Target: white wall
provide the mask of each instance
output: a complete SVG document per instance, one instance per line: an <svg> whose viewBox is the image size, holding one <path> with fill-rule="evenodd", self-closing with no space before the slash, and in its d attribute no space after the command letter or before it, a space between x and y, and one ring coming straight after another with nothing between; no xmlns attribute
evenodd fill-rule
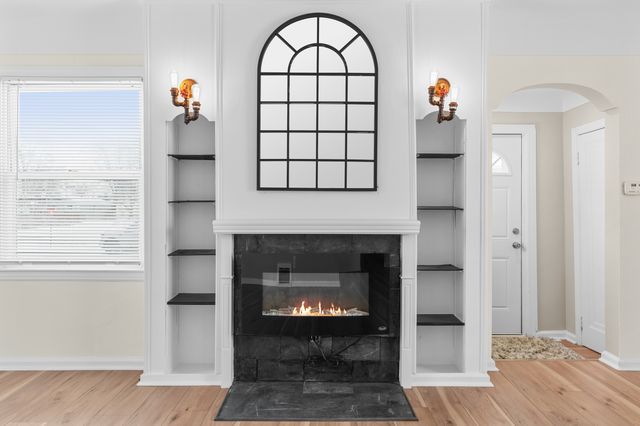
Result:
<svg viewBox="0 0 640 426"><path fill-rule="evenodd" d="M0 12L0 54L23 55L47 54L100 55L143 55L145 42L144 21L144 9L141 1L122 0L100 1L68 1L4 0Z"/></svg>
<svg viewBox="0 0 640 426"><path fill-rule="evenodd" d="M489 55L640 55L640 28L637 23L640 12L640 3L634 0L496 0L489 2L491 30L489 34Z"/></svg>
<svg viewBox="0 0 640 426"><path fill-rule="evenodd" d="M16 272L9 277L0 275L0 367L25 366L26 361L33 368L57 367L138 368L142 365L143 345L144 305L142 276L132 281L110 281L108 276L99 274L87 275L80 279L62 274L38 275L38 279L30 279L26 276L16 280ZM86 75L107 68L111 75L119 75L120 70L128 76L141 75L140 69L144 64L144 34L143 4L121 0L106 2L44 2L27 0L3 2L0 12L0 75Z"/></svg>
<svg viewBox="0 0 640 426"><path fill-rule="evenodd" d="M409 219L415 217L416 212L411 206L411 174L410 159L409 114L409 96L407 44L407 12L404 2L357 1L325 2L302 1L296 2L246 1L226 2L221 5L222 121L221 145L218 154L224 159L220 167L219 205L218 220L293 218L306 219ZM294 16L319 10L340 15L349 20L361 29L371 42L379 63L378 94L378 190L370 192L312 192L256 191L256 113L257 91L256 70L259 54L267 38L281 24Z"/></svg>

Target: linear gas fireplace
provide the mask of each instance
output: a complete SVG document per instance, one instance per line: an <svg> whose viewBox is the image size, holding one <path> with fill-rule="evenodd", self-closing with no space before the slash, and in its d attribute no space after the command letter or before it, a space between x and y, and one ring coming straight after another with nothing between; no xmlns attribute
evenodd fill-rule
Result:
<svg viewBox="0 0 640 426"><path fill-rule="evenodd" d="M248 379L259 379L267 373L269 380L273 380L273 371L287 370L282 377L305 380L311 375L317 380L318 368L322 371L330 366L330 378L319 376L323 380L338 380L340 375L346 380L353 380L354 365L374 370L384 364L385 378L397 379L397 363L400 301L399 296L400 276L399 237L386 235L237 235L235 239L234 294L234 325L236 348L236 378L246 378L249 369ZM334 368L342 369L339 375ZM291 369L297 373L291 377ZM362 375L365 381L369 373Z"/></svg>
<svg viewBox="0 0 640 426"><path fill-rule="evenodd" d="M238 287L239 319L236 329L237 334L311 336L338 335L390 334L389 317L391 299L389 281L392 274L399 274L398 265L392 265L391 253L373 253L348 251L295 253L287 250L276 253L246 253L239 258L240 282Z"/></svg>

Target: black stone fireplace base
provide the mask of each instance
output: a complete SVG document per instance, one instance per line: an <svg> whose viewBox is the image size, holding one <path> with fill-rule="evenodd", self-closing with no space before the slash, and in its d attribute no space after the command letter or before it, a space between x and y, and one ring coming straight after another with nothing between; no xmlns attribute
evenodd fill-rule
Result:
<svg viewBox="0 0 640 426"><path fill-rule="evenodd" d="M235 336L235 356L234 375L236 380L245 381L265 380L270 381L324 381L347 382L397 382L399 363L399 339L395 338L374 336L350 337L324 337L316 344L304 338L281 336Z"/></svg>
<svg viewBox="0 0 640 426"><path fill-rule="evenodd" d="M234 382L229 391L215 419L221 421L386 421L417 420L411 406L399 385L388 383L334 383L312 382Z"/></svg>

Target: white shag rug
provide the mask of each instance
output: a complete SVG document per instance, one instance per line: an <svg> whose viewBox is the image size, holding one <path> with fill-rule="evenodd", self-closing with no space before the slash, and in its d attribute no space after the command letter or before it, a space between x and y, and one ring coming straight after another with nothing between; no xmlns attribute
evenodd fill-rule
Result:
<svg viewBox="0 0 640 426"><path fill-rule="evenodd" d="M584 359L583 357L560 342L552 339L547 338L523 336L493 336L492 343L492 356L494 360L580 360Z"/></svg>

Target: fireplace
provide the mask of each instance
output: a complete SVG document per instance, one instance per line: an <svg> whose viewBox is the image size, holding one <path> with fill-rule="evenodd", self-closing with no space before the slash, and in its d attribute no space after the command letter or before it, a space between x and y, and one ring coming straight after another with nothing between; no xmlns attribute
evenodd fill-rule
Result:
<svg viewBox="0 0 640 426"><path fill-rule="evenodd" d="M236 235L234 243L234 307L235 375L237 380L311 380L334 381L397 381L399 344L400 274L399 236L387 235Z"/></svg>
<svg viewBox="0 0 640 426"><path fill-rule="evenodd" d="M322 253L293 253L287 250L276 253L244 253L239 259L240 280L238 288L239 320L236 324L236 334L261 335L318 336L344 335L390 334L389 315L391 299L389 281L392 274L399 274L398 265L393 266L391 253L344 252Z"/></svg>

